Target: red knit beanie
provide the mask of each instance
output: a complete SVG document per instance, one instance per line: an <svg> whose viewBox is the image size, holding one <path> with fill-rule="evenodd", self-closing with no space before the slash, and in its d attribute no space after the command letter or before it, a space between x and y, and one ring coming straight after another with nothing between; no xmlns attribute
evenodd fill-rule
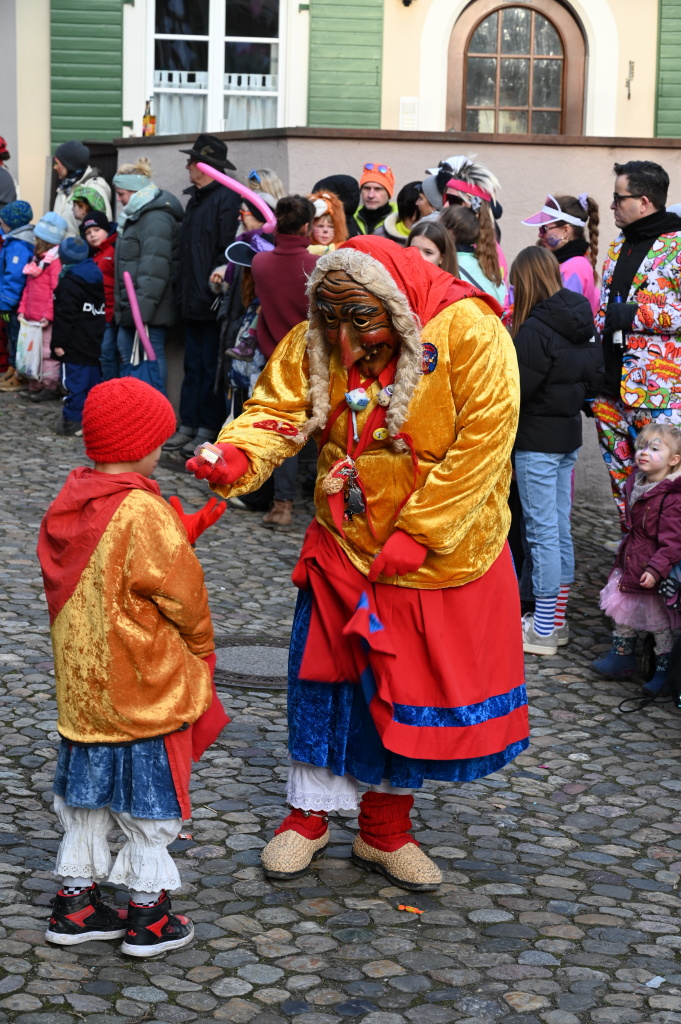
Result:
<svg viewBox="0 0 681 1024"><path fill-rule="evenodd" d="M92 388L85 402L82 417L83 436L87 457L98 463L136 462L148 455L176 431L176 419L172 405L166 397L150 385L134 377L129 376L106 381Z"/></svg>

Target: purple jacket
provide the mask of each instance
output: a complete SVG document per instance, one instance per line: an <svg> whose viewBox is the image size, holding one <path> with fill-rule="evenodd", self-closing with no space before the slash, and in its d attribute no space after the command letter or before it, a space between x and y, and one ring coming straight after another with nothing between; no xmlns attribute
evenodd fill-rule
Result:
<svg viewBox="0 0 681 1024"><path fill-rule="evenodd" d="M626 502L626 522L629 531L619 549L615 564L624 571L619 586L620 591L651 593L649 589L642 587L639 581L643 571L649 571L659 580L668 577L671 567L681 560L681 469L666 478L631 505L631 494L635 481L636 472L629 475L625 486Z"/></svg>

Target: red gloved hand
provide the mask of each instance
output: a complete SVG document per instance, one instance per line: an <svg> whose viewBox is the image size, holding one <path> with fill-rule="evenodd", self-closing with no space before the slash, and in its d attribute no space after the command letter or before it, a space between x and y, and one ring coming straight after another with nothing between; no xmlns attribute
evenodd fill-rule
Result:
<svg viewBox="0 0 681 1024"><path fill-rule="evenodd" d="M186 531L190 544L194 544L199 536L210 526L217 522L227 509L227 504L212 497L201 509L193 513L184 513L180 499L176 496L169 497L169 503L179 517Z"/></svg>
<svg viewBox="0 0 681 1024"><path fill-rule="evenodd" d="M375 582L379 575L388 576L400 576L415 572L421 567L428 553L428 548L414 540L410 535L398 529L388 539L374 560L368 575L369 582Z"/></svg>
<svg viewBox="0 0 681 1024"><path fill-rule="evenodd" d="M200 480L206 479L211 486L227 486L233 483L245 474L249 468L248 460L243 451L230 444L218 444L215 446L221 449L225 463L213 465L198 456L193 457L186 462L186 469L193 474Z"/></svg>

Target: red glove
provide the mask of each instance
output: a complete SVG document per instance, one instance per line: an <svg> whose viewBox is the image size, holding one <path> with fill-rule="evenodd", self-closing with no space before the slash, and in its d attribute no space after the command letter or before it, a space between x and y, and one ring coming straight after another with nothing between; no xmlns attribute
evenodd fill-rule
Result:
<svg viewBox="0 0 681 1024"><path fill-rule="evenodd" d="M227 509L227 504L212 497L200 510L189 514L184 512L180 500L177 496L169 497L169 503L179 517L186 531L190 544L194 544L199 536L210 526L217 522Z"/></svg>
<svg viewBox="0 0 681 1024"><path fill-rule="evenodd" d="M187 461L186 466L187 471L193 473L198 480L206 479L211 486L227 486L233 483L245 474L249 468L249 462L243 451L230 444L219 444L215 446L221 449L225 463L212 465L197 455Z"/></svg>
<svg viewBox="0 0 681 1024"><path fill-rule="evenodd" d="M401 530L396 530L388 539L374 560L368 575L369 582L375 582L379 575L388 576L400 576L415 572L421 567L428 553L428 548L414 540L410 535Z"/></svg>

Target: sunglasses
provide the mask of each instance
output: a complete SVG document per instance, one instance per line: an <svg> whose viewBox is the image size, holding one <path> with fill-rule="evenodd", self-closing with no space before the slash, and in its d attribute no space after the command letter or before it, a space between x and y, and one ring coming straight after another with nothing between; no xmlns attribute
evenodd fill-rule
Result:
<svg viewBox="0 0 681 1024"><path fill-rule="evenodd" d="M461 206L465 205L464 201L461 196L455 195L450 193L446 193L444 198L446 205L457 206Z"/></svg>
<svg viewBox="0 0 681 1024"><path fill-rule="evenodd" d="M260 184L262 183L259 173L256 169L252 169L248 175L248 180L253 180Z"/></svg>
<svg viewBox="0 0 681 1024"><path fill-rule="evenodd" d="M381 164L369 163L365 163L364 170L371 171L376 171L382 174L388 173L390 169L387 165Z"/></svg>
<svg viewBox="0 0 681 1024"><path fill-rule="evenodd" d="M619 205L623 200L630 198L643 198L643 196L639 194L619 194L615 192L613 194L613 201L615 205Z"/></svg>

